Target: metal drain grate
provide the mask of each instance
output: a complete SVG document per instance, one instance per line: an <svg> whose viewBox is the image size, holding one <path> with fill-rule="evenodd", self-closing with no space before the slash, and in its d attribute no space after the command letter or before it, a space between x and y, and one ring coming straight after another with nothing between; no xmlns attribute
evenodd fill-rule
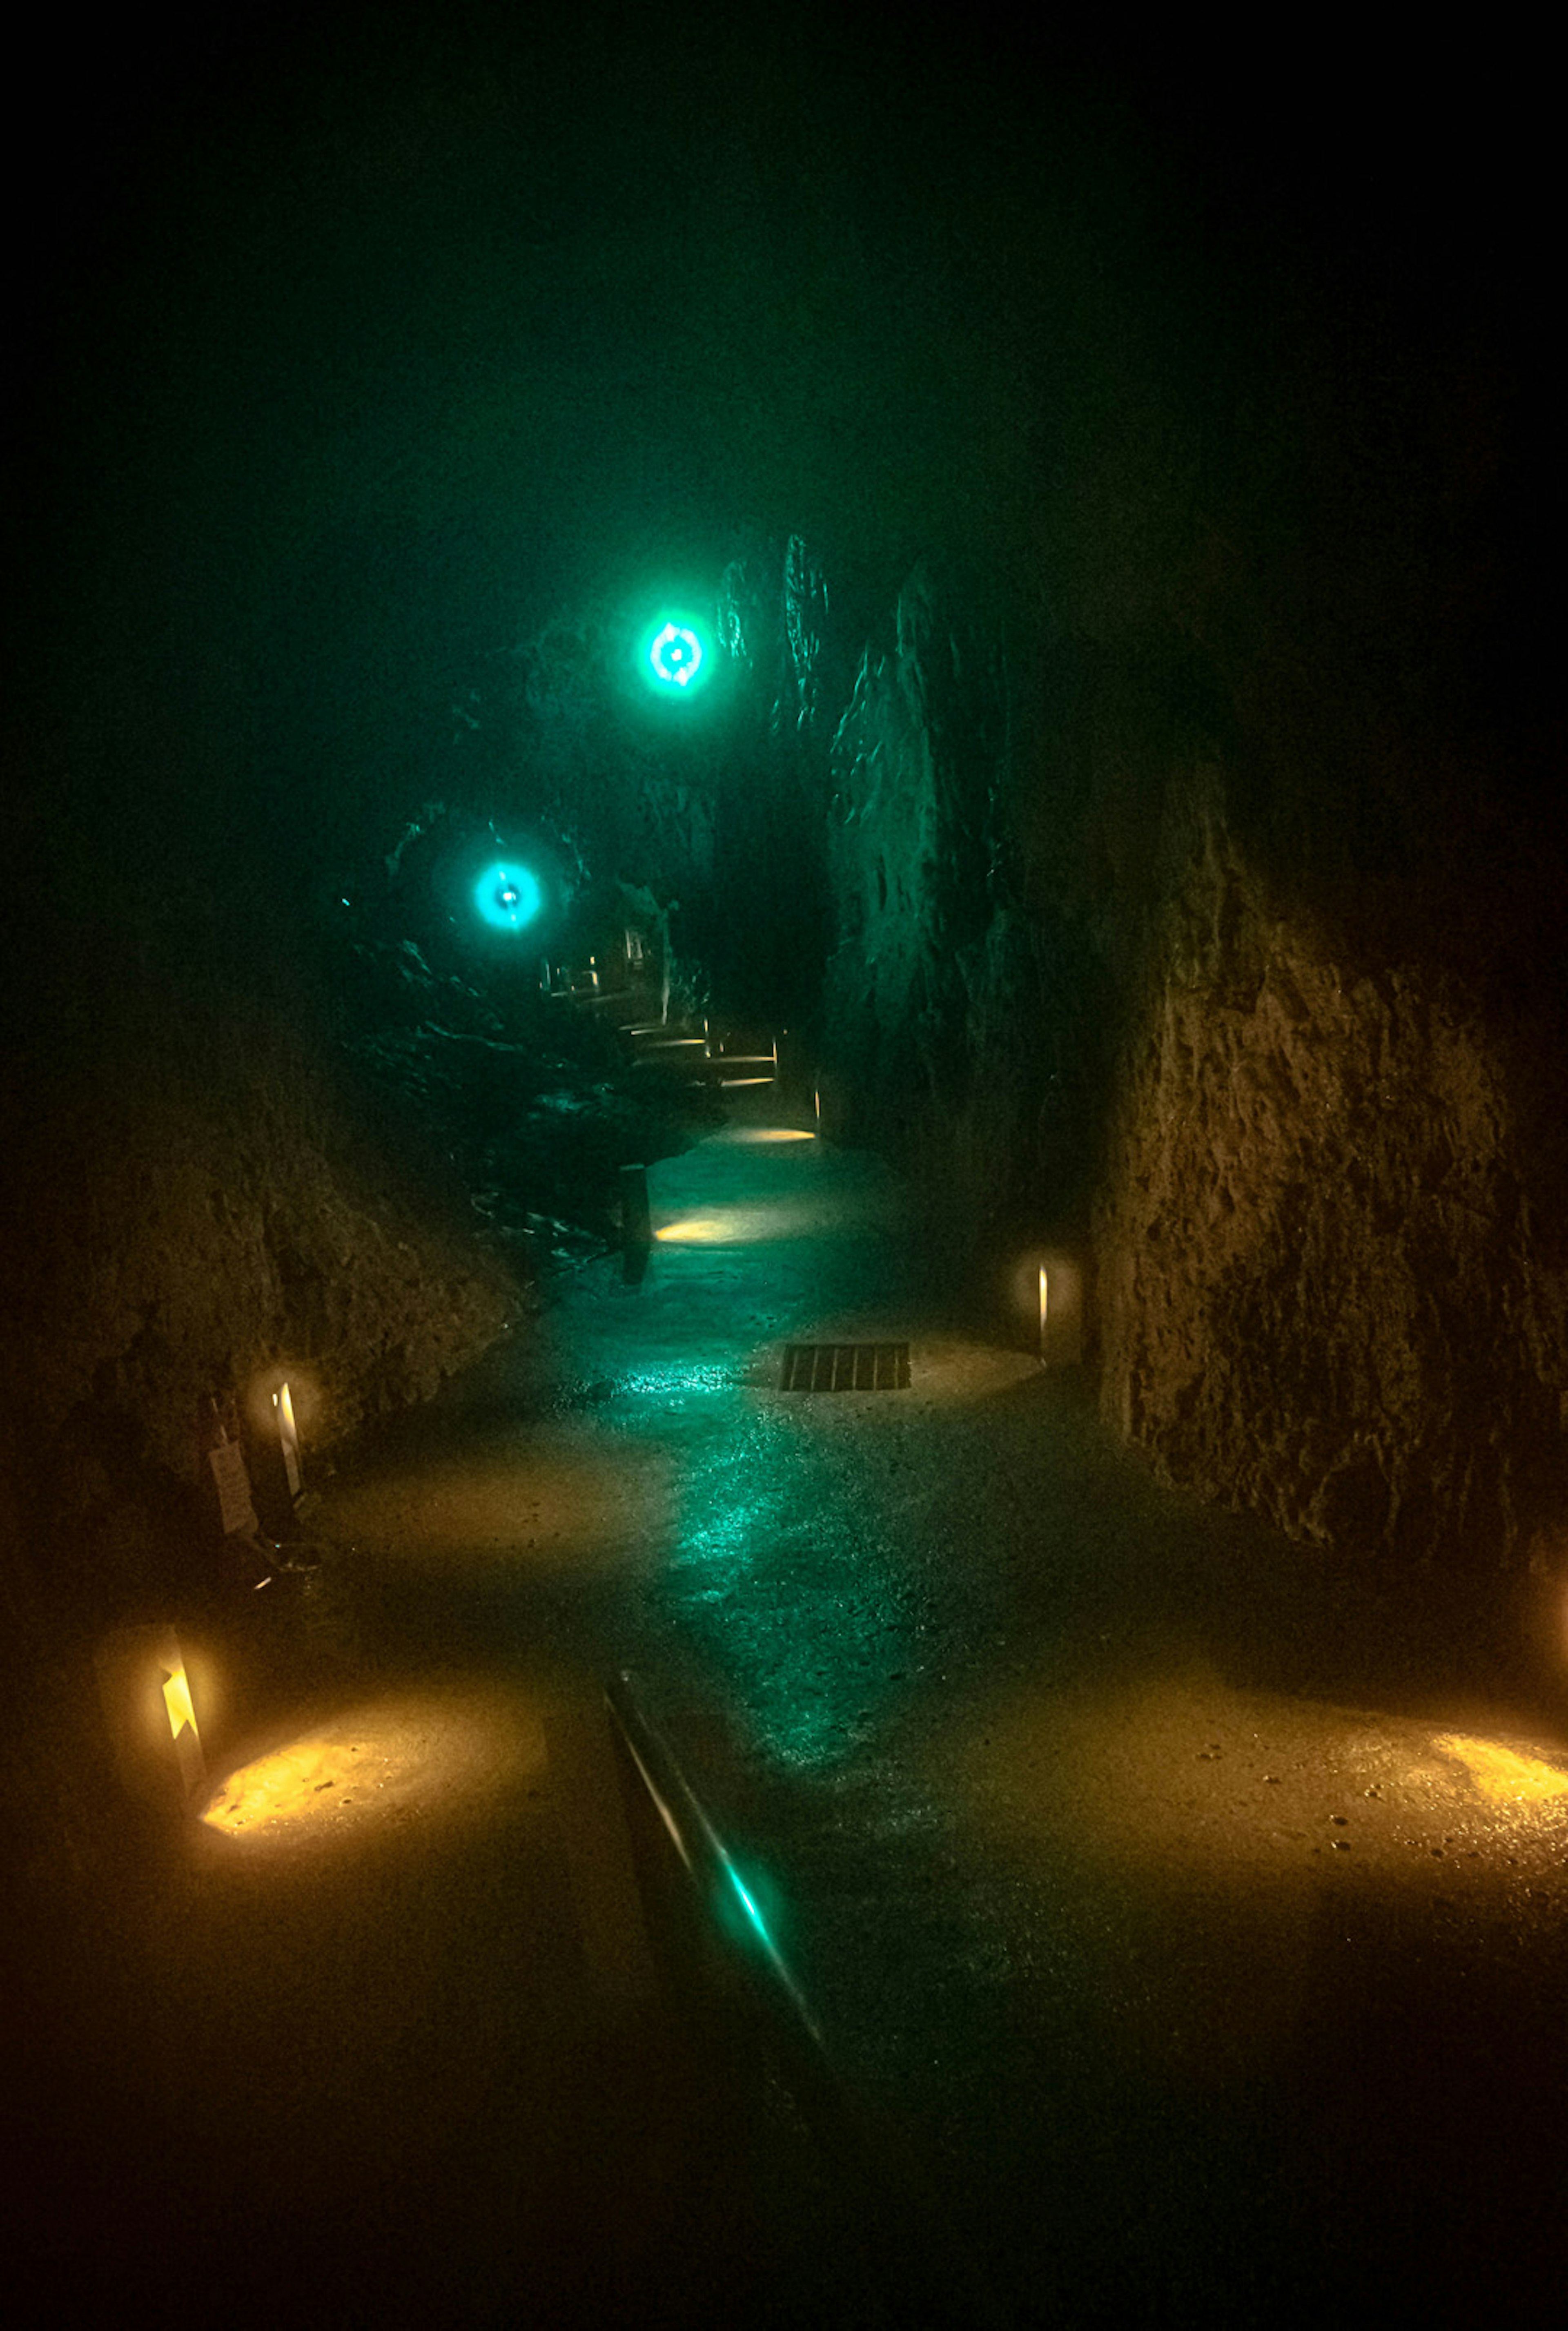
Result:
<svg viewBox="0 0 1568 2331"><path fill-rule="evenodd" d="M881 1391L908 1388L911 1378L908 1343L867 1343L856 1344L791 1345L785 1348L781 1390L804 1392Z"/></svg>

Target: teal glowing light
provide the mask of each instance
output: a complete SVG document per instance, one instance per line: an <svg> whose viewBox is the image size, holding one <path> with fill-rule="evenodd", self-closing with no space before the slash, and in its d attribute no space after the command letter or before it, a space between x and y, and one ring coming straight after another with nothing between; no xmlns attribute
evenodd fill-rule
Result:
<svg viewBox="0 0 1568 2331"><path fill-rule="evenodd" d="M472 896L478 913L492 928L518 932L537 918L543 902L543 892L537 878L527 868L516 863L502 861L490 865L476 883Z"/></svg>
<svg viewBox="0 0 1568 2331"><path fill-rule="evenodd" d="M664 621L647 642L647 665L653 684L661 690L683 694L691 690L705 675L706 653L699 633L690 623L672 619Z"/></svg>
<svg viewBox="0 0 1568 2331"><path fill-rule="evenodd" d="M724 1858L726 1870L731 1884L758 1936L771 1952L774 1947L762 1915L754 1898L726 1856Z"/></svg>
<svg viewBox="0 0 1568 2331"><path fill-rule="evenodd" d="M755 1898L740 1878L729 1856L709 1829L708 1837L719 1864L745 1913L774 1978L791 2001L799 2017L813 2039L821 2046L822 2036L808 2003L774 1936Z"/></svg>

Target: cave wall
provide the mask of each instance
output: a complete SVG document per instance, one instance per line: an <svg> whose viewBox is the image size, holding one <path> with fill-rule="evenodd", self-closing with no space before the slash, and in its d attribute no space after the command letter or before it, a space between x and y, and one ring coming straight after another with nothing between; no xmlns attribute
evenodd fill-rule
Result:
<svg viewBox="0 0 1568 2331"><path fill-rule="evenodd" d="M845 1128L898 1149L965 1272L1010 1239L1080 1241L1093 1291L1088 1361L1106 1417L1169 1479L1336 1557L1488 1580L1556 1576L1568 1557L1568 1146L1562 1133L1568 836L1554 780L1562 743L1540 622L1551 549L1536 515L1544 413L1519 351L1430 290L1333 272L1215 294L1221 270L1184 280L1142 227L1101 273L1063 263L1061 358L1038 429L1057 457L1004 604L979 600L951 555L917 566L861 663L830 754L823 804L837 932L823 989L822 1051Z"/></svg>
<svg viewBox="0 0 1568 2331"><path fill-rule="evenodd" d="M285 1369L296 1389L307 1460L372 1417L424 1397L499 1335L525 1298L504 1267L465 1234L457 1208L395 1168L346 1102L304 1032L254 996L144 983L121 956L119 994L95 1030L54 1028L46 1057L12 1062L0 1386L8 1498L4 1566L11 1597L48 1636L72 1638L128 1618L157 1617L217 1580L218 1519L198 1422L207 1396L233 1392L266 1437L265 1386Z"/></svg>
<svg viewBox="0 0 1568 2331"><path fill-rule="evenodd" d="M889 637L864 652L821 781L836 941L825 970L821 1035L824 1116L839 1137L873 1140L898 1155L960 1280L1033 1242L1077 1243L1091 1270L1090 1362L1104 1415L1165 1478L1335 1556L1480 1577L1555 1575L1568 1548L1568 1146L1559 1105L1568 1036L1560 962L1563 850L1554 820L1524 812L1527 779L1497 736L1448 726L1450 703L1419 704L1444 642L1411 622L1409 593L1390 595L1375 680L1341 648L1345 596L1365 608L1386 547L1371 520L1344 536L1272 612L1297 643L1286 680L1255 634L1229 660L1146 598L1135 614L1081 604L1047 659L1044 698L1031 703L1008 655L1015 633L967 617L965 591L922 567L899 593Z"/></svg>
<svg viewBox="0 0 1568 2331"><path fill-rule="evenodd" d="M1003 628L976 607L961 576L921 565L904 581L886 643L866 648L829 749L824 782L824 824L836 941L825 970L822 1014L824 1105L831 1130L893 1146L908 1171L933 1231L959 1268L976 1265L1022 1226L1060 1232L1082 1208L1087 1153L1082 1086L1094 1034L1087 1005L1094 968L1072 919L1023 896L1011 815L1014 695Z"/></svg>
<svg viewBox="0 0 1568 2331"><path fill-rule="evenodd" d="M1565 1496L1563 1413L1568 1382L1568 1274L1563 1143L1544 1126L1563 1057L1554 1013L1537 996L1522 1014L1472 975L1428 956L1353 948L1335 925L1278 904L1227 823L1221 772L1209 768L1174 790L1165 812L1158 905L1117 1082L1094 1224L1100 1393L1105 1413L1170 1477L1228 1505L1259 1511L1292 1537L1341 1554L1514 1574L1552 1559Z"/></svg>
<svg viewBox="0 0 1568 2331"><path fill-rule="evenodd" d="M1560 1127L1565 1019L1561 936L1568 861L1555 787L1542 783L1561 755L1558 718L1533 653L1547 547L1528 511L1540 423L1528 381L1467 338L1468 320L1365 293L1297 313L1216 383L1207 410L1225 412L1224 460L1191 462L1165 540L1116 566L1098 552L1071 563L1102 585L1074 610L1088 656L1076 754L1086 775L1080 861L1113 994L1093 1228L1098 1384L1105 1413L1173 1479L1335 1556L1494 1581L1555 1571L1568 1495L1563 1413L1568 1155ZM1100 519L1146 497L1114 447L1096 464Z"/></svg>

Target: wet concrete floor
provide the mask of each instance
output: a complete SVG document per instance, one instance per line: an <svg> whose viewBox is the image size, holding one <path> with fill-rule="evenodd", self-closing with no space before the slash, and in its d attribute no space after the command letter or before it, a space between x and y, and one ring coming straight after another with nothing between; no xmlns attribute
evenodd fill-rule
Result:
<svg viewBox="0 0 1568 2331"><path fill-rule="evenodd" d="M214 1786L136 1915L104 2022L150 2034L141 2055L103 2039L112 2132L78 2174L117 2190L122 2263L272 2321L1035 2322L1558 2321L1563 2310L1568 2144L1568 1748L1549 1698L1528 1698L1453 1615L1326 1574L1307 1553L1164 1493L1098 1426L1074 1371L1041 1371L1020 1334L963 1328L935 1299L891 1180L870 1157L828 1149L763 1092L720 1134L651 1174L656 1239L645 1274L591 1263L552 1311L435 1406L347 1461L322 1498L327 1560L225 1727L214 1652ZM842 2146L808 2115L740 1996L708 1978L648 1804L614 1756L599 1689L630 1668L812 2007L856 2134ZM777 1389L786 1341L908 1340L907 1390L802 1394Z"/></svg>

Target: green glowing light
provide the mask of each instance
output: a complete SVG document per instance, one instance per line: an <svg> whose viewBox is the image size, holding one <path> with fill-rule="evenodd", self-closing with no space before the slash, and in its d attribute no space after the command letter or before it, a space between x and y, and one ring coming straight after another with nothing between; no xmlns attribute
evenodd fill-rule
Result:
<svg viewBox="0 0 1568 2331"><path fill-rule="evenodd" d="M514 931L521 930L538 915L543 902L543 891L537 878L527 868L503 861L489 867L476 884L473 892L474 906L482 918L494 928Z"/></svg>
<svg viewBox="0 0 1568 2331"><path fill-rule="evenodd" d="M684 688L697 679L703 661L701 645L695 633L688 629L667 623L656 635L650 651L650 659L656 677L662 682Z"/></svg>
<svg viewBox="0 0 1568 2331"><path fill-rule="evenodd" d="M774 1976L790 1998L803 2023L819 2046L822 2042L822 2033L791 1970L765 1923L760 1908L739 1877L727 1852L712 1839L720 1863L749 1921Z"/></svg>
<svg viewBox="0 0 1568 2331"><path fill-rule="evenodd" d="M699 627L685 614L673 614L663 617L644 641L641 658L644 677L657 692L677 698L688 696L706 682L711 661Z"/></svg>
<svg viewBox="0 0 1568 2331"><path fill-rule="evenodd" d="M732 1866L727 1863L727 1871L732 1885L755 1928L763 1941L771 1946L771 1940L763 1917L755 1900Z"/></svg>

